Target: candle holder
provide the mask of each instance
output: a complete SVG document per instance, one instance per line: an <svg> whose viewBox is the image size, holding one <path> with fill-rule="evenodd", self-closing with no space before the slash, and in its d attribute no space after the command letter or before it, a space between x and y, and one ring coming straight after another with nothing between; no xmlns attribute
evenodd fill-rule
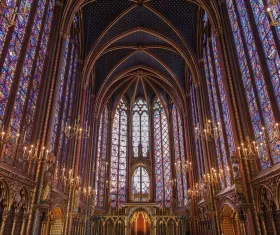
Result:
<svg viewBox="0 0 280 235"><path fill-rule="evenodd" d="M223 170L221 169L220 168L218 172L216 169L212 168L211 167L210 173L209 173L205 175L203 175L203 182L205 185L214 184L218 184L220 183L223 176Z"/></svg>
<svg viewBox="0 0 280 235"><path fill-rule="evenodd" d="M193 189L189 189L188 191L188 195L192 198L198 198L200 196L200 192L201 188L199 187L198 183L196 183Z"/></svg>
<svg viewBox="0 0 280 235"><path fill-rule="evenodd" d="M220 122L217 122L217 124L209 119L210 120L206 120L204 127L206 128L202 129L200 127L198 122L197 125L195 128L195 139L197 140L202 138L206 140L206 141L210 141L211 139L215 139L215 140L219 138L219 137L222 132L221 126Z"/></svg>
<svg viewBox="0 0 280 235"><path fill-rule="evenodd" d="M1 130L0 133L0 143L2 144L6 144L11 143L18 144L19 136L20 138L20 133L17 133L13 134L10 130L6 131L5 130L4 126L5 125L1 124L0 129Z"/></svg>
<svg viewBox="0 0 280 235"><path fill-rule="evenodd" d="M181 161L175 162L175 168L177 173L187 173L187 172L192 170L192 163L190 161L186 160L187 161Z"/></svg>
<svg viewBox="0 0 280 235"><path fill-rule="evenodd" d="M90 136L90 127L88 127L87 121L84 129L81 124L80 116L79 115L77 120L75 120L75 124L73 126L69 125L66 123L65 127L63 131L68 139L77 138L75 139L82 138L89 138Z"/></svg>

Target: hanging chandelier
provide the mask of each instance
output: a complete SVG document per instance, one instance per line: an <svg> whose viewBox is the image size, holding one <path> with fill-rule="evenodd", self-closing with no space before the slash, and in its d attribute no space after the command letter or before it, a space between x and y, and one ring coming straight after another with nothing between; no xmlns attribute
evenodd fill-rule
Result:
<svg viewBox="0 0 280 235"><path fill-rule="evenodd" d="M200 128L199 123L197 123L197 125L195 128L195 139L197 140L201 138L206 139L204 140L209 141L212 139L218 139L222 131L220 122L216 122L218 123L216 125L215 122L209 119L207 120L206 121L204 127L205 127L204 129Z"/></svg>
<svg viewBox="0 0 280 235"><path fill-rule="evenodd" d="M90 126L88 126L88 122L87 121L84 129L81 124L80 116L78 116L78 118L75 122L73 126L69 125L67 125L67 122L63 131L68 139L77 138L75 139L85 138L89 138L90 136Z"/></svg>
<svg viewBox="0 0 280 235"><path fill-rule="evenodd" d="M187 173L187 172L192 170L192 163L190 161L186 160L187 161L181 161L175 162L175 168L177 173Z"/></svg>
<svg viewBox="0 0 280 235"><path fill-rule="evenodd" d="M217 170L213 168L211 168L210 172L205 175L204 173L203 178L203 183L207 185L214 184L218 184L220 183L223 176L223 170L221 169Z"/></svg>

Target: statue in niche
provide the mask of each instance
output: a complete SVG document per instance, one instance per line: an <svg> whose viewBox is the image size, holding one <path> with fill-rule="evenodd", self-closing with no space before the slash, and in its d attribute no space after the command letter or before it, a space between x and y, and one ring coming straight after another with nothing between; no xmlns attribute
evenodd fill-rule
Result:
<svg viewBox="0 0 280 235"><path fill-rule="evenodd" d="M81 191L79 187L75 187L74 189L73 202L73 210L74 212L78 212L79 204L80 191Z"/></svg>
<svg viewBox="0 0 280 235"><path fill-rule="evenodd" d="M239 162L238 158L237 158L234 153L234 156L232 156L232 166L233 178L235 185L235 198L238 203L242 203L245 202L244 190L243 189L242 183L242 179L241 175Z"/></svg>
<svg viewBox="0 0 280 235"><path fill-rule="evenodd" d="M52 168L51 168L47 170L46 170L44 174L43 187L42 191L41 200L43 202L48 202L50 198L52 183Z"/></svg>

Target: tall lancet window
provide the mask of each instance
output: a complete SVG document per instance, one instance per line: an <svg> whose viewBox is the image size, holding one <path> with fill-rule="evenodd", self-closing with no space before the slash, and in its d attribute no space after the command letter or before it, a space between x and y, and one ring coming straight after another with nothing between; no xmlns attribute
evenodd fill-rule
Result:
<svg viewBox="0 0 280 235"><path fill-rule="evenodd" d="M171 204L172 193L171 178L170 155L169 146L169 142L168 123L167 116L163 107L158 97L156 97L153 102L153 114L154 136L154 148L155 168L156 190L156 202L164 206L169 207Z"/></svg>
<svg viewBox="0 0 280 235"><path fill-rule="evenodd" d="M132 188L133 200L136 201L149 201L150 197L150 181L148 172L144 167L140 166L135 169L132 178Z"/></svg>
<svg viewBox="0 0 280 235"><path fill-rule="evenodd" d="M273 112L270 98L274 96L278 102L277 103L279 109L280 99L279 87L280 82L279 77L279 71L280 67L279 58L279 53L277 49L275 40L264 7L263 0L254 1L234 0L227 0L226 2L234 40L243 84L245 91L253 128L257 146L262 142L262 151L264 158L260 159L261 168L265 169L280 161L279 138L275 139L273 129L276 124L275 115ZM269 81L265 79L265 70L269 71L270 84L274 90L274 94L268 92L267 87ZM258 34L253 31L254 28L251 21L247 9L253 13ZM266 65L261 63L262 59L266 59ZM265 128L266 137L264 137L262 127ZM262 48L257 47L261 43ZM272 156L271 159L266 156Z"/></svg>
<svg viewBox="0 0 280 235"><path fill-rule="evenodd" d="M115 113L113 124L112 135L111 163L110 192L110 199L112 207L120 207L125 203L126 199L126 176L127 154L127 141L128 111L128 106L126 100L122 99L119 104Z"/></svg>
<svg viewBox="0 0 280 235"><path fill-rule="evenodd" d="M178 206L188 205L187 204L187 189L188 191L187 184L186 173L184 169L182 169L182 163L183 165L186 160L185 155L184 143L183 128L182 124L181 117L175 105L173 103L172 110L173 134L174 140L175 159L176 167L176 176L178 204Z"/></svg>
<svg viewBox="0 0 280 235"><path fill-rule="evenodd" d="M105 186L107 167L107 150L108 122L108 107L106 107L100 119L99 131L98 142L97 157L96 178L96 188L95 193L96 191L96 197L95 204L100 207L103 207L104 205Z"/></svg>
<svg viewBox="0 0 280 235"><path fill-rule="evenodd" d="M205 173L205 170L203 158L203 150L202 141L201 139L197 139L195 145L196 157L197 171L199 179L199 183L202 184L202 177ZM191 92L191 101L192 113L192 117L193 131L199 122L200 123L199 111L198 100L197 95L198 97L198 93L195 87L193 86L192 85Z"/></svg>
<svg viewBox="0 0 280 235"><path fill-rule="evenodd" d="M149 147L149 127L148 108L146 102L141 98L135 102L135 103L133 107L133 149L134 157L147 157L147 155Z"/></svg>
<svg viewBox="0 0 280 235"><path fill-rule="evenodd" d="M6 129L8 123L4 122L9 122L9 129L14 136L17 132L21 134L18 141L21 145L14 149L14 142L6 146L4 154L4 160L10 162L15 159L14 163L17 168L23 171L26 169L26 162L23 156L23 142L30 145L35 121L35 115L42 78L44 76L43 71L48 44L54 7L54 0L40 0L38 1L26 0L20 1L5 1L8 7L3 9L3 14L0 15L0 81L0 124L6 124ZM12 113L9 120L9 109ZM34 11L36 14L29 14ZM25 10L25 14L21 13ZM29 21L33 23L28 24Z"/></svg>

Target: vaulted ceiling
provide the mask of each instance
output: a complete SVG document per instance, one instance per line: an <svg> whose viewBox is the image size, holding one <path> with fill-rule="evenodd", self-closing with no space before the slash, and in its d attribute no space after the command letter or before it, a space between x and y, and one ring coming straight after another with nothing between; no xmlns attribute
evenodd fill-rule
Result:
<svg viewBox="0 0 280 235"><path fill-rule="evenodd" d="M118 92L120 94L123 88L129 97L132 90L131 86L137 85L136 93L142 94L145 86L149 93L153 91L163 89L171 95L185 91L185 72L188 65L188 58L196 59L196 47L198 10L198 6L186 0L170 0L166 1L158 0L135 1L131 0L98 0L83 6L83 13L84 35L84 53L86 56L85 64L91 71L94 66L95 76L95 91L101 95L107 93L113 96ZM139 79L142 81L139 86Z"/></svg>

